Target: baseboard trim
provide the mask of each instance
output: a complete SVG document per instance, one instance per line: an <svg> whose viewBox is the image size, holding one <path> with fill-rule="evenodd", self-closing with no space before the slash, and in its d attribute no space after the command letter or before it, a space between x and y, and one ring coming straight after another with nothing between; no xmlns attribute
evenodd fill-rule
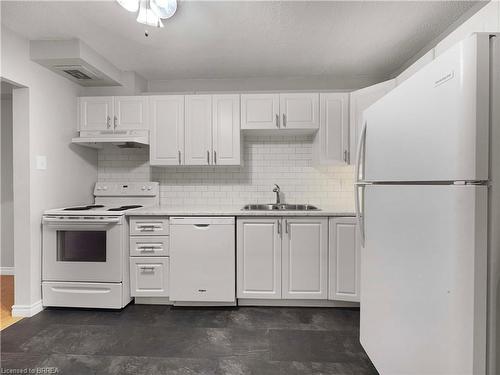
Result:
<svg viewBox="0 0 500 375"><path fill-rule="evenodd" d="M0 275L14 275L15 273L15 268L13 267L0 267Z"/></svg>
<svg viewBox="0 0 500 375"><path fill-rule="evenodd" d="M12 306L12 316L17 317L31 317L37 314L43 310L44 308L42 304L42 300L40 300L30 305L16 305Z"/></svg>
<svg viewBox="0 0 500 375"><path fill-rule="evenodd" d="M298 300L260 299L243 299L239 298L237 302L238 306L268 306L291 307L359 307L359 303L354 302L350 302L327 300L304 300L296 299Z"/></svg>
<svg viewBox="0 0 500 375"><path fill-rule="evenodd" d="M173 303L174 302L170 301L168 297L134 297L134 304L143 304L164 305L172 305Z"/></svg>

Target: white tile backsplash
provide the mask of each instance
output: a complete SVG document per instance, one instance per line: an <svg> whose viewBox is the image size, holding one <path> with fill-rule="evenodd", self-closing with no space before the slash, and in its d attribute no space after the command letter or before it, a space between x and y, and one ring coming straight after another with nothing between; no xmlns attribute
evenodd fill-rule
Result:
<svg viewBox="0 0 500 375"><path fill-rule="evenodd" d="M282 199L289 203L308 203L320 206L333 206L351 210L354 205L354 170L352 166L312 166L312 136L247 136L243 139L243 165L234 167L224 166L204 167L150 167L149 162L149 148L137 149L121 149L114 146L107 146L99 151L98 164L98 177L100 181L120 181L124 180L141 181L151 180L160 182L161 205L170 206L242 205L248 203L266 203L275 201L275 195L272 190L275 183L281 187Z"/></svg>

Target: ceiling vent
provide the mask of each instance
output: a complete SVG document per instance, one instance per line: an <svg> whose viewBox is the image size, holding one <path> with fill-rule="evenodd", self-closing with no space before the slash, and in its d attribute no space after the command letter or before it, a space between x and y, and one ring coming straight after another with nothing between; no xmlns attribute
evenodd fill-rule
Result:
<svg viewBox="0 0 500 375"><path fill-rule="evenodd" d="M65 73L77 80L98 80L100 79L98 75L92 72L88 69L81 65L54 65L54 69Z"/></svg>

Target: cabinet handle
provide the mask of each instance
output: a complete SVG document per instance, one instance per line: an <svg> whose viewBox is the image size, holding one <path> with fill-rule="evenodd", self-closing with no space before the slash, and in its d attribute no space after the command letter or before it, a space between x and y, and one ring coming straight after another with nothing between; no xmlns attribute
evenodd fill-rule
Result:
<svg viewBox="0 0 500 375"><path fill-rule="evenodd" d="M217 155L215 149L214 152L214 164L217 164Z"/></svg>
<svg viewBox="0 0 500 375"><path fill-rule="evenodd" d="M281 221L278 221L278 226L277 228L278 234L281 238Z"/></svg>
<svg viewBox="0 0 500 375"><path fill-rule="evenodd" d="M285 233L288 234L289 232L288 222L289 221L285 220Z"/></svg>
<svg viewBox="0 0 500 375"><path fill-rule="evenodd" d="M142 271L153 271L154 273L154 267L148 267L142 266L144 267L140 267Z"/></svg>
<svg viewBox="0 0 500 375"><path fill-rule="evenodd" d="M347 150L344 150L344 154L343 159L346 164L347 162Z"/></svg>
<svg viewBox="0 0 500 375"><path fill-rule="evenodd" d="M181 165L181 153L179 149L178 154L178 164Z"/></svg>
<svg viewBox="0 0 500 375"><path fill-rule="evenodd" d="M157 249L154 247L139 247L138 250L142 252L153 252Z"/></svg>
<svg viewBox="0 0 500 375"><path fill-rule="evenodd" d="M283 127L286 127L287 126L287 122L286 115L287 114L283 113Z"/></svg>
<svg viewBox="0 0 500 375"><path fill-rule="evenodd" d="M107 125L108 130L111 126L111 120L110 116L107 116L107 123L106 121Z"/></svg>
<svg viewBox="0 0 500 375"><path fill-rule="evenodd" d="M208 149L207 152L207 163L209 166L210 162L210 158L209 160L210 156L210 153Z"/></svg>
<svg viewBox="0 0 500 375"><path fill-rule="evenodd" d="M116 129L117 125L117 117L115 114L114 119L114 129Z"/></svg>
<svg viewBox="0 0 500 375"><path fill-rule="evenodd" d="M277 113L275 116L275 123L277 128L279 128L279 116Z"/></svg>

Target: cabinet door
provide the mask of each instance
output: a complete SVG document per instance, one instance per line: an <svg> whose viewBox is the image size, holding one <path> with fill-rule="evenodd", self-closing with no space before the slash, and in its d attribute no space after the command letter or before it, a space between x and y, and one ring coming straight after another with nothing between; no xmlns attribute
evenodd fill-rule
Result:
<svg viewBox="0 0 500 375"><path fill-rule="evenodd" d="M212 99L211 95L190 95L185 97L186 114L185 131L185 165L212 165Z"/></svg>
<svg viewBox="0 0 500 375"><path fill-rule="evenodd" d="M240 165L240 99L239 95L215 95L212 97L213 109L213 165Z"/></svg>
<svg viewBox="0 0 500 375"><path fill-rule="evenodd" d="M150 117L151 121L150 136L150 165L180 165L183 163L184 147L184 96L180 95L174 95L170 96L150 96Z"/></svg>
<svg viewBox="0 0 500 375"><path fill-rule="evenodd" d="M291 93L289 94L280 94L281 127L287 129L319 129L319 94L315 93Z"/></svg>
<svg viewBox="0 0 500 375"><path fill-rule="evenodd" d="M309 218L283 218L283 259L282 268L283 276L282 280L283 292L283 299L327 299L327 274L328 266L327 262L328 248L328 218Z"/></svg>
<svg viewBox="0 0 500 375"><path fill-rule="evenodd" d="M334 300L360 302L360 245L357 234L356 227L356 218L330 218L329 224L329 299Z"/></svg>
<svg viewBox="0 0 500 375"><path fill-rule="evenodd" d="M131 288L131 296L156 297L165 297L169 296L169 257L131 257L130 262Z"/></svg>
<svg viewBox="0 0 500 375"><path fill-rule="evenodd" d="M349 115L348 110L349 94L345 93L329 93L325 94L320 94L320 128L314 140L313 149L316 161L320 164L330 164L349 163L350 155L352 150L349 150Z"/></svg>
<svg viewBox="0 0 500 375"><path fill-rule="evenodd" d="M113 115L114 111L113 106L113 97L105 96L99 97L83 97L79 98L79 107L80 117L79 128L81 131L92 130L113 130Z"/></svg>
<svg viewBox="0 0 500 375"><path fill-rule="evenodd" d="M280 219L274 218L252 218L250 219L238 219L237 226L237 298L244 298L269 299L281 299L281 235L279 230L281 223Z"/></svg>
<svg viewBox="0 0 500 375"><path fill-rule="evenodd" d="M114 118L115 130L135 130L148 129L148 97L144 96L119 96L114 98Z"/></svg>
<svg viewBox="0 0 500 375"><path fill-rule="evenodd" d="M279 94L249 94L245 95L241 95L241 129L276 129L280 127Z"/></svg>
<svg viewBox="0 0 500 375"><path fill-rule="evenodd" d="M391 90L396 86L396 81L393 79L388 81L384 82L359 90L350 93L350 149L352 153L350 160L351 165L355 163L356 153L359 136L363 126L363 111L366 109Z"/></svg>

